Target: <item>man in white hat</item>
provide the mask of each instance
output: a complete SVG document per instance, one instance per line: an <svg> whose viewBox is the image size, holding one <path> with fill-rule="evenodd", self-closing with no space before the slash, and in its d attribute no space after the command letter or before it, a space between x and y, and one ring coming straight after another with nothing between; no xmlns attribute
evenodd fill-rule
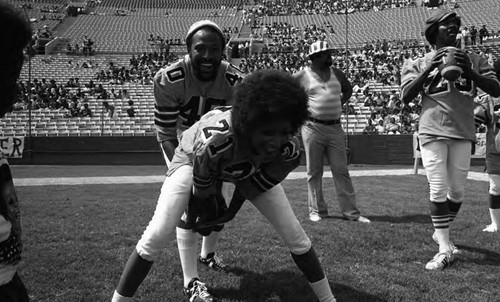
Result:
<svg viewBox="0 0 500 302"><path fill-rule="evenodd" d="M207 19L195 23L190 27L186 35L187 55L176 62L158 71L154 78L155 114L155 123L157 139L160 144L168 168L178 144L178 135L197 122L201 116L216 107L230 105L234 89L242 79L242 73L232 65L222 60L225 44L225 37L218 25ZM128 260L112 300L116 302L132 301L134 294L147 275L153 263L157 259L164 247L166 238L170 238L170 233L163 225L163 220L166 209L159 199L157 208L152 219ZM197 235L181 220L176 230L176 234L184 280L184 290L190 301L211 302L213 298L199 279L197 265ZM200 232L204 237L199 261L213 269L219 270L225 267L215 254L215 250L223 225L218 225L206 232Z"/></svg>
<svg viewBox="0 0 500 302"><path fill-rule="evenodd" d="M341 121L342 105L348 101L352 94L352 89L351 85L342 71L332 66L331 50L326 41L317 41L310 45L308 58L311 62L310 66L294 74L306 91L309 98L309 119L302 128L302 137L306 155L308 192L309 219L315 223L328 216L328 208L323 196L322 188L323 158L326 156L332 172L338 200L343 217L349 220L369 223L370 220L362 216L356 206L355 195L352 183L347 166L345 142L345 134L342 128Z"/></svg>

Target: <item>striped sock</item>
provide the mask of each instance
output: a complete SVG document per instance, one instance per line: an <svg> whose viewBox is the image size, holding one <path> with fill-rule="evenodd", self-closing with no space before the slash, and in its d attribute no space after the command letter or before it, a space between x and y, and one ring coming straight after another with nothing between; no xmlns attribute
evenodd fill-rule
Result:
<svg viewBox="0 0 500 302"><path fill-rule="evenodd" d="M430 202L431 217L432 221L435 231L435 236L439 244L439 248L440 252L447 251L449 250L449 224L450 220L449 213L449 206L447 202L434 202Z"/></svg>
<svg viewBox="0 0 500 302"><path fill-rule="evenodd" d="M432 202L431 200L430 205L430 209L432 222L435 229L445 229L449 228L450 217L450 213L449 204L446 202Z"/></svg>
<svg viewBox="0 0 500 302"><path fill-rule="evenodd" d="M450 222L453 222L456 217L457 216L459 211L462 204L462 202L455 202L448 199L447 198L447 202L449 207L449 216Z"/></svg>

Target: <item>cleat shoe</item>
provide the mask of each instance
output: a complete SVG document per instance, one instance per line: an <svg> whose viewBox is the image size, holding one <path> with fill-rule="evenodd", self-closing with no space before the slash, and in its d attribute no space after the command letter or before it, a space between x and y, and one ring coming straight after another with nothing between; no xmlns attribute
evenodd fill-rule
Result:
<svg viewBox="0 0 500 302"><path fill-rule="evenodd" d="M462 252L455 246L451 240L449 240L449 244L450 250L452 253L453 254L458 254ZM436 236L434 235L436 234L433 234L432 238L439 246L439 243Z"/></svg>
<svg viewBox="0 0 500 302"><path fill-rule="evenodd" d="M217 271L222 271L226 269L227 267L222 261L214 252L208 254L206 258L199 257L199 262Z"/></svg>
<svg viewBox="0 0 500 302"><path fill-rule="evenodd" d="M498 231L498 227L494 224L489 224L491 225L485 226L487 227L483 229L483 232L489 232L491 233L496 232Z"/></svg>
<svg viewBox="0 0 500 302"><path fill-rule="evenodd" d="M313 222L318 222L323 219L318 215L320 214L314 213L313 213L309 215L309 219Z"/></svg>
<svg viewBox="0 0 500 302"><path fill-rule="evenodd" d="M371 221L367 218L363 216L360 216L355 220L362 223L371 223Z"/></svg>
<svg viewBox="0 0 500 302"><path fill-rule="evenodd" d="M195 278L193 279L192 279L188 286L188 288L184 288L184 292L189 299L188 301L191 302L216 302L216 300L208 291L205 285L205 283L200 282L199 279Z"/></svg>
<svg viewBox="0 0 500 302"><path fill-rule="evenodd" d="M446 252L440 252L435 255L432 260L431 260L426 264L425 268L428 270L442 270L450 265L453 257L453 256L450 250Z"/></svg>

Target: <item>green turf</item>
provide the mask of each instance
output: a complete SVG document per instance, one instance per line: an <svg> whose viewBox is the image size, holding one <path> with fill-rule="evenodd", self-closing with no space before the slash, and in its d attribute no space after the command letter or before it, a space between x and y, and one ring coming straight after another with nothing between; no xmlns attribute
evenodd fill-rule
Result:
<svg viewBox="0 0 500 302"><path fill-rule="evenodd" d="M336 202L329 203L332 217L313 224L307 218L307 192L305 180L285 181L284 185L296 214L313 242L338 301L500 301L498 278L500 274L500 234L482 233L482 229L488 221L487 182L468 181L466 200L458 217L451 227L451 237L462 252L451 267L441 272L427 272L423 266L438 250L431 238L432 227L428 213L428 192L426 179L422 176L386 176L382 177L353 177L360 210L373 221L370 225L347 221L340 218ZM17 189L21 205L25 250L20 273L28 288L32 301L61 302L86 301L90 302L109 301L128 257L153 214L160 183L131 185L55 186L51 187L21 187ZM220 242L219 253L232 270L228 273L213 272L200 267L200 275L220 301L246 301L265 302L270 301L301 302L315 301L313 295L282 242L259 213L247 202L234 221L227 224ZM136 295L138 301L185 301L181 291L182 276L175 242L171 242ZM327 179L324 184L326 197L331 199L333 194L332 179Z"/></svg>

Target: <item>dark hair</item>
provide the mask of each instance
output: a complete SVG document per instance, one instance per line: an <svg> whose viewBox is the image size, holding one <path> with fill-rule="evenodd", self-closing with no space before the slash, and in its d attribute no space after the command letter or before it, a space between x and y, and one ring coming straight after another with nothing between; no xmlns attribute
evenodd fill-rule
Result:
<svg viewBox="0 0 500 302"><path fill-rule="evenodd" d="M298 81L286 72L274 69L265 69L256 71L247 76L237 88L234 95L234 103L232 111L232 124L237 135L245 135L264 122L278 119L290 121L293 133L296 133L304 123L308 116L308 96Z"/></svg>
<svg viewBox="0 0 500 302"><path fill-rule="evenodd" d="M31 39L32 32L30 24L20 10L16 9L11 5L1 0L0 1L0 36L4 42L0 44L0 56L3 60L2 67L0 70L0 117L7 113L16 101L17 91L17 86L16 82L19 77L24 58L23 50L28 44Z"/></svg>

